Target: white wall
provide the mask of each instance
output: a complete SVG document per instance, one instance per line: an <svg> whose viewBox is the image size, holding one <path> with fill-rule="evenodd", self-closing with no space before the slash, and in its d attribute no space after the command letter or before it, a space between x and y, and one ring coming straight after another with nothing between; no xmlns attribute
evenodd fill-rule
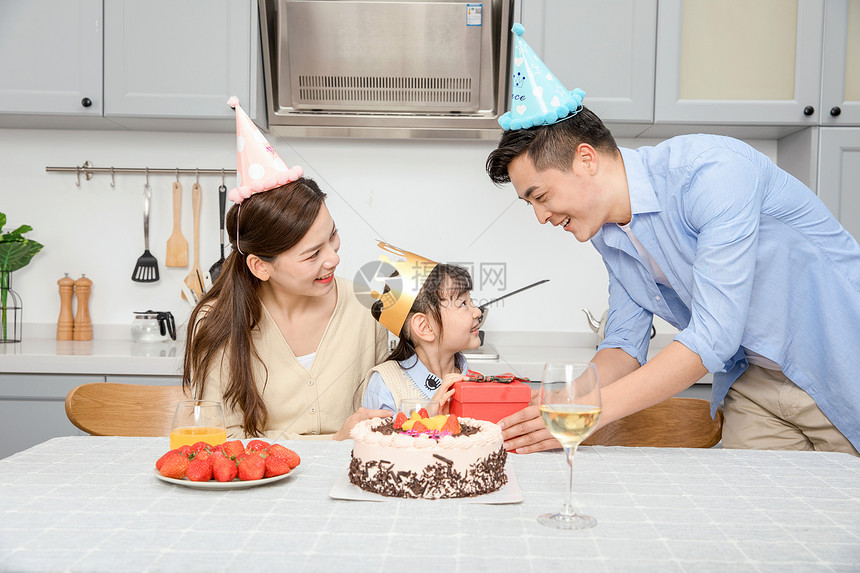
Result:
<svg viewBox="0 0 860 573"><path fill-rule="evenodd" d="M377 237L442 262L474 262L476 298L486 300L546 277L551 282L506 300L493 309L484 328L495 331L587 332L588 328L580 308L589 307L598 315L607 307L607 276L596 250L560 230L538 225L531 208L517 199L510 185L499 190L486 176L483 163L496 142L474 142L279 138L269 135L269 140L289 165L300 164L328 195L327 203L344 238L338 275L353 278L362 264L378 258ZM136 260L143 252L142 205L143 175L117 174L112 189L110 175L97 174L76 188L74 174L46 173L45 166L77 166L88 160L96 167L236 168L233 134L51 130L0 130L0 211L8 216L6 231L26 223L35 229L27 236L46 245L28 266L13 274L13 288L23 299L24 323L56 323L59 311L57 279L85 275L93 281L90 309L97 339L100 325L130 325L133 311L170 310L183 323L191 308L180 296L181 283L190 270L164 267L166 242L172 230L171 175L150 175L153 199L150 227L150 250L158 261L162 279L157 284L137 284L130 279ZM203 193L200 264L204 271L219 257L217 190L221 176L200 176ZM190 189L195 177L184 175L179 179L183 185L182 232L189 242L189 259L193 253ZM507 285L481 284L479 273L481 263L505 263ZM749 142L775 159L776 141ZM619 140L619 145L630 147L656 143L652 140ZM228 190L236 183L233 177L227 177ZM657 329L671 331L663 322Z"/></svg>

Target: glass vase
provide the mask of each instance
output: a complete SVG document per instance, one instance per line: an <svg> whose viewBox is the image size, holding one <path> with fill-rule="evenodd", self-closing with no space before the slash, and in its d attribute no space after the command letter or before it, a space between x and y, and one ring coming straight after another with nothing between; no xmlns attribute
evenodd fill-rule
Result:
<svg viewBox="0 0 860 573"><path fill-rule="evenodd" d="M0 271L0 343L16 343L21 341L22 325L22 305L20 296L11 288L11 272Z"/></svg>

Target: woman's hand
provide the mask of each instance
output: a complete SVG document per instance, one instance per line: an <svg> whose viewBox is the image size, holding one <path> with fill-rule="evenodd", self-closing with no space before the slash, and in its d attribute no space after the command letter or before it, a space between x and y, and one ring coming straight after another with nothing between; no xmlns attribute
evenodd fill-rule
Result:
<svg viewBox="0 0 860 573"><path fill-rule="evenodd" d="M393 416L393 412L389 410L378 409L368 409L361 407L359 410L347 419L342 426L333 436L333 440L341 441L349 438L350 431L358 423L364 420L380 417L383 418Z"/></svg>
<svg viewBox="0 0 860 573"><path fill-rule="evenodd" d="M438 411L433 415L440 414L445 415L449 414L450 403L450 399L453 395L454 391L452 387L455 382L460 382L466 378L460 373L451 373L443 376L441 385L436 391L431 399L434 402L438 405Z"/></svg>
<svg viewBox="0 0 860 573"><path fill-rule="evenodd" d="M561 444L550 434L540 416L539 405L533 404L499 421L498 425L503 429L504 448L509 451L515 451L520 454L536 452L545 450L561 448Z"/></svg>

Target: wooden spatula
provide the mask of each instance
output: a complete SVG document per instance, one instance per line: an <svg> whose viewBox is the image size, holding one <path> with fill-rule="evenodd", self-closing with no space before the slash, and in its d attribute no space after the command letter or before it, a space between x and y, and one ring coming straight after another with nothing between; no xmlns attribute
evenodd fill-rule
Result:
<svg viewBox="0 0 860 573"><path fill-rule="evenodd" d="M185 277L184 282L194 293L199 300L205 290L204 286L203 275L199 263L199 238L200 240L199 226L202 196L202 192L199 183L195 183L192 187L193 234L193 241L194 251L192 268L189 274Z"/></svg>
<svg viewBox="0 0 860 573"><path fill-rule="evenodd" d="M181 229L181 199L182 189L179 181L173 182L173 231L167 241L166 252L166 266L171 267L188 267L188 241L182 236Z"/></svg>

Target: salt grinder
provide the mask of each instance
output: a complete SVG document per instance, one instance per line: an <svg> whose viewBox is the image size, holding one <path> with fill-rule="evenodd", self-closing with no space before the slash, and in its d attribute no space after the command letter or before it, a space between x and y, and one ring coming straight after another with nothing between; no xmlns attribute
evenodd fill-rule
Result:
<svg viewBox="0 0 860 573"><path fill-rule="evenodd" d="M73 340L73 323L72 300L74 292L75 281L69 277L67 272L64 277L58 280L61 307L57 325L57 329L56 340Z"/></svg>
<svg viewBox="0 0 860 573"><path fill-rule="evenodd" d="M75 293L77 300L77 313L75 317L73 339L76 341L88 341L92 340L92 326L88 310L89 298L92 284L91 280L83 275L74 282L75 286Z"/></svg>

